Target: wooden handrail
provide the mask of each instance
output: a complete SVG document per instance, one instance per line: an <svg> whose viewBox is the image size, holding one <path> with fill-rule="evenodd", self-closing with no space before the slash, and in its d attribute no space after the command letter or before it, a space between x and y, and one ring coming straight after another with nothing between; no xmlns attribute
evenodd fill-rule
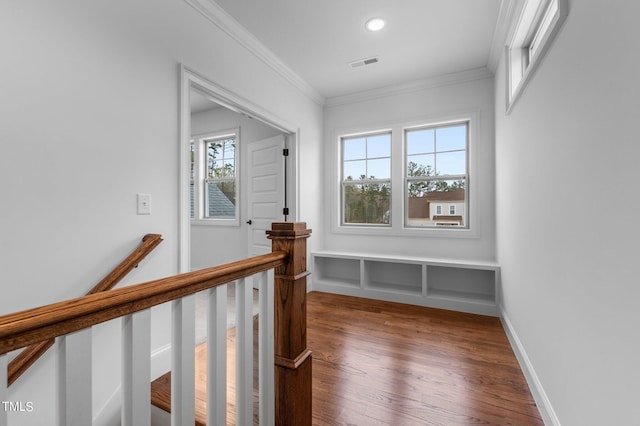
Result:
<svg viewBox="0 0 640 426"><path fill-rule="evenodd" d="M41 341L64 335L116 318L138 312L163 303L174 300L285 264L289 254L283 250L270 253L218 266L181 274L109 291L89 295L11 314L0 316L0 355Z"/></svg>
<svg viewBox="0 0 640 426"><path fill-rule="evenodd" d="M311 353L306 344L306 241L311 232L304 223L276 222L267 233L272 242L271 253L196 271L186 273L82 297L6 315L0 317L0 355L33 344L69 334L114 319L130 315L170 301L179 300L187 296L269 270L274 269L274 391L275 424L279 426L311 426ZM68 399L60 398L62 414L66 415ZM180 324L180 317L176 317L174 312L174 324ZM6 394L6 386L0 386L0 393ZM174 337L173 343L180 345L180 340ZM130 391L134 384L129 381L127 385ZM6 361L5 356L0 356L1 363ZM128 415L129 422L133 416Z"/></svg>
<svg viewBox="0 0 640 426"><path fill-rule="evenodd" d="M132 270L137 267L140 262L163 241L161 235L157 234L146 234L142 239L142 243L135 249L117 266L95 286L87 293L87 295L110 290L114 287ZM54 339L48 339L28 346L8 364L7 385L10 386L53 345L55 341Z"/></svg>
<svg viewBox="0 0 640 426"><path fill-rule="evenodd" d="M87 295L109 290L111 290L116 285L131 271L138 266L139 262L143 260L152 250L160 244L163 240L160 234L146 234L142 240L142 244L137 248L110 273L87 293Z"/></svg>

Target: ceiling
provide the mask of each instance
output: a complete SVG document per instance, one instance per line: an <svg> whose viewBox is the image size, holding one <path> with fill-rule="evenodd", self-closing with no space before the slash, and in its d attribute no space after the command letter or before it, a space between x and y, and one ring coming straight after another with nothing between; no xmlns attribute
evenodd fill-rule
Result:
<svg viewBox="0 0 640 426"><path fill-rule="evenodd" d="M191 88L190 97L190 108L191 113L196 113L210 110L215 109L221 107L221 106L213 101L208 97L204 95L200 92Z"/></svg>
<svg viewBox="0 0 640 426"><path fill-rule="evenodd" d="M217 4L254 36L292 70L325 98L329 98L422 80L453 73L487 67L500 11L501 0L272 0L265 1L245 0L216 0ZM384 29L376 33L365 30L365 21L372 17L383 17L387 23ZM379 56L379 63L351 69L348 63L374 56Z"/></svg>

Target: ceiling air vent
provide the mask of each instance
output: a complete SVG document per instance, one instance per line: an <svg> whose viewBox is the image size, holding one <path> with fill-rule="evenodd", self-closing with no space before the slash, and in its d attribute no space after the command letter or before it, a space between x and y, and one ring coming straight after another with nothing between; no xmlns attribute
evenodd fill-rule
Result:
<svg viewBox="0 0 640 426"><path fill-rule="evenodd" d="M368 65L374 64L380 61L378 57L370 57L372 58L368 58L355 61L349 63L350 68L356 68Z"/></svg>

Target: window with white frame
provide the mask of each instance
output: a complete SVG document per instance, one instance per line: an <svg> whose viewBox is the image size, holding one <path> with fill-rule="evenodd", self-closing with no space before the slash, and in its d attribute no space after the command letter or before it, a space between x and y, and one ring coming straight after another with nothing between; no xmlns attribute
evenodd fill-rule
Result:
<svg viewBox="0 0 640 426"><path fill-rule="evenodd" d="M388 130L366 131L338 134L336 138L338 165L336 192L334 232L341 233L383 235L439 235L450 232L452 237L473 237L477 236L476 217L470 217L469 212L478 210L469 194L474 188L476 167L468 167L476 161L470 155L476 139L473 124L478 116L473 112L418 122L392 124Z"/></svg>
<svg viewBox="0 0 640 426"><path fill-rule="evenodd" d="M446 124L405 129L405 227L430 227L443 225L443 204L449 204L449 216L459 210L460 216L456 221L456 226L468 227L467 208L468 192L467 188L468 176L468 122Z"/></svg>
<svg viewBox="0 0 640 426"><path fill-rule="evenodd" d="M552 41L564 22L568 13L568 0L525 0L510 41L507 44L506 55L507 77L507 111L512 107L539 63L550 46Z"/></svg>
<svg viewBox="0 0 640 426"><path fill-rule="evenodd" d="M341 138L341 218L342 225L366 225L389 226L391 221L391 132L381 132L344 137Z"/></svg>
<svg viewBox="0 0 640 426"><path fill-rule="evenodd" d="M234 131L201 135L191 140L191 214L192 220L202 223L217 224L232 224L237 225L239 221L238 166L238 130Z"/></svg>

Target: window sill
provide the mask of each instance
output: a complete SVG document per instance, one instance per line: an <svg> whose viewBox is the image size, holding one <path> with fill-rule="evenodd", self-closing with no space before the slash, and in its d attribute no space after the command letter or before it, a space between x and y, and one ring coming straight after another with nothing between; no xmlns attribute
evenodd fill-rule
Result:
<svg viewBox="0 0 640 426"><path fill-rule="evenodd" d="M401 237L436 238L473 239L479 238L478 233L472 228L468 228L460 227L455 229L450 227L444 228L437 228L431 227L427 228L413 227L385 227L363 226L344 226L333 227L333 233L337 234L378 236Z"/></svg>
<svg viewBox="0 0 640 426"><path fill-rule="evenodd" d="M232 219L190 219L190 225L195 226L211 226L234 227L239 227L240 223L239 219Z"/></svg>

